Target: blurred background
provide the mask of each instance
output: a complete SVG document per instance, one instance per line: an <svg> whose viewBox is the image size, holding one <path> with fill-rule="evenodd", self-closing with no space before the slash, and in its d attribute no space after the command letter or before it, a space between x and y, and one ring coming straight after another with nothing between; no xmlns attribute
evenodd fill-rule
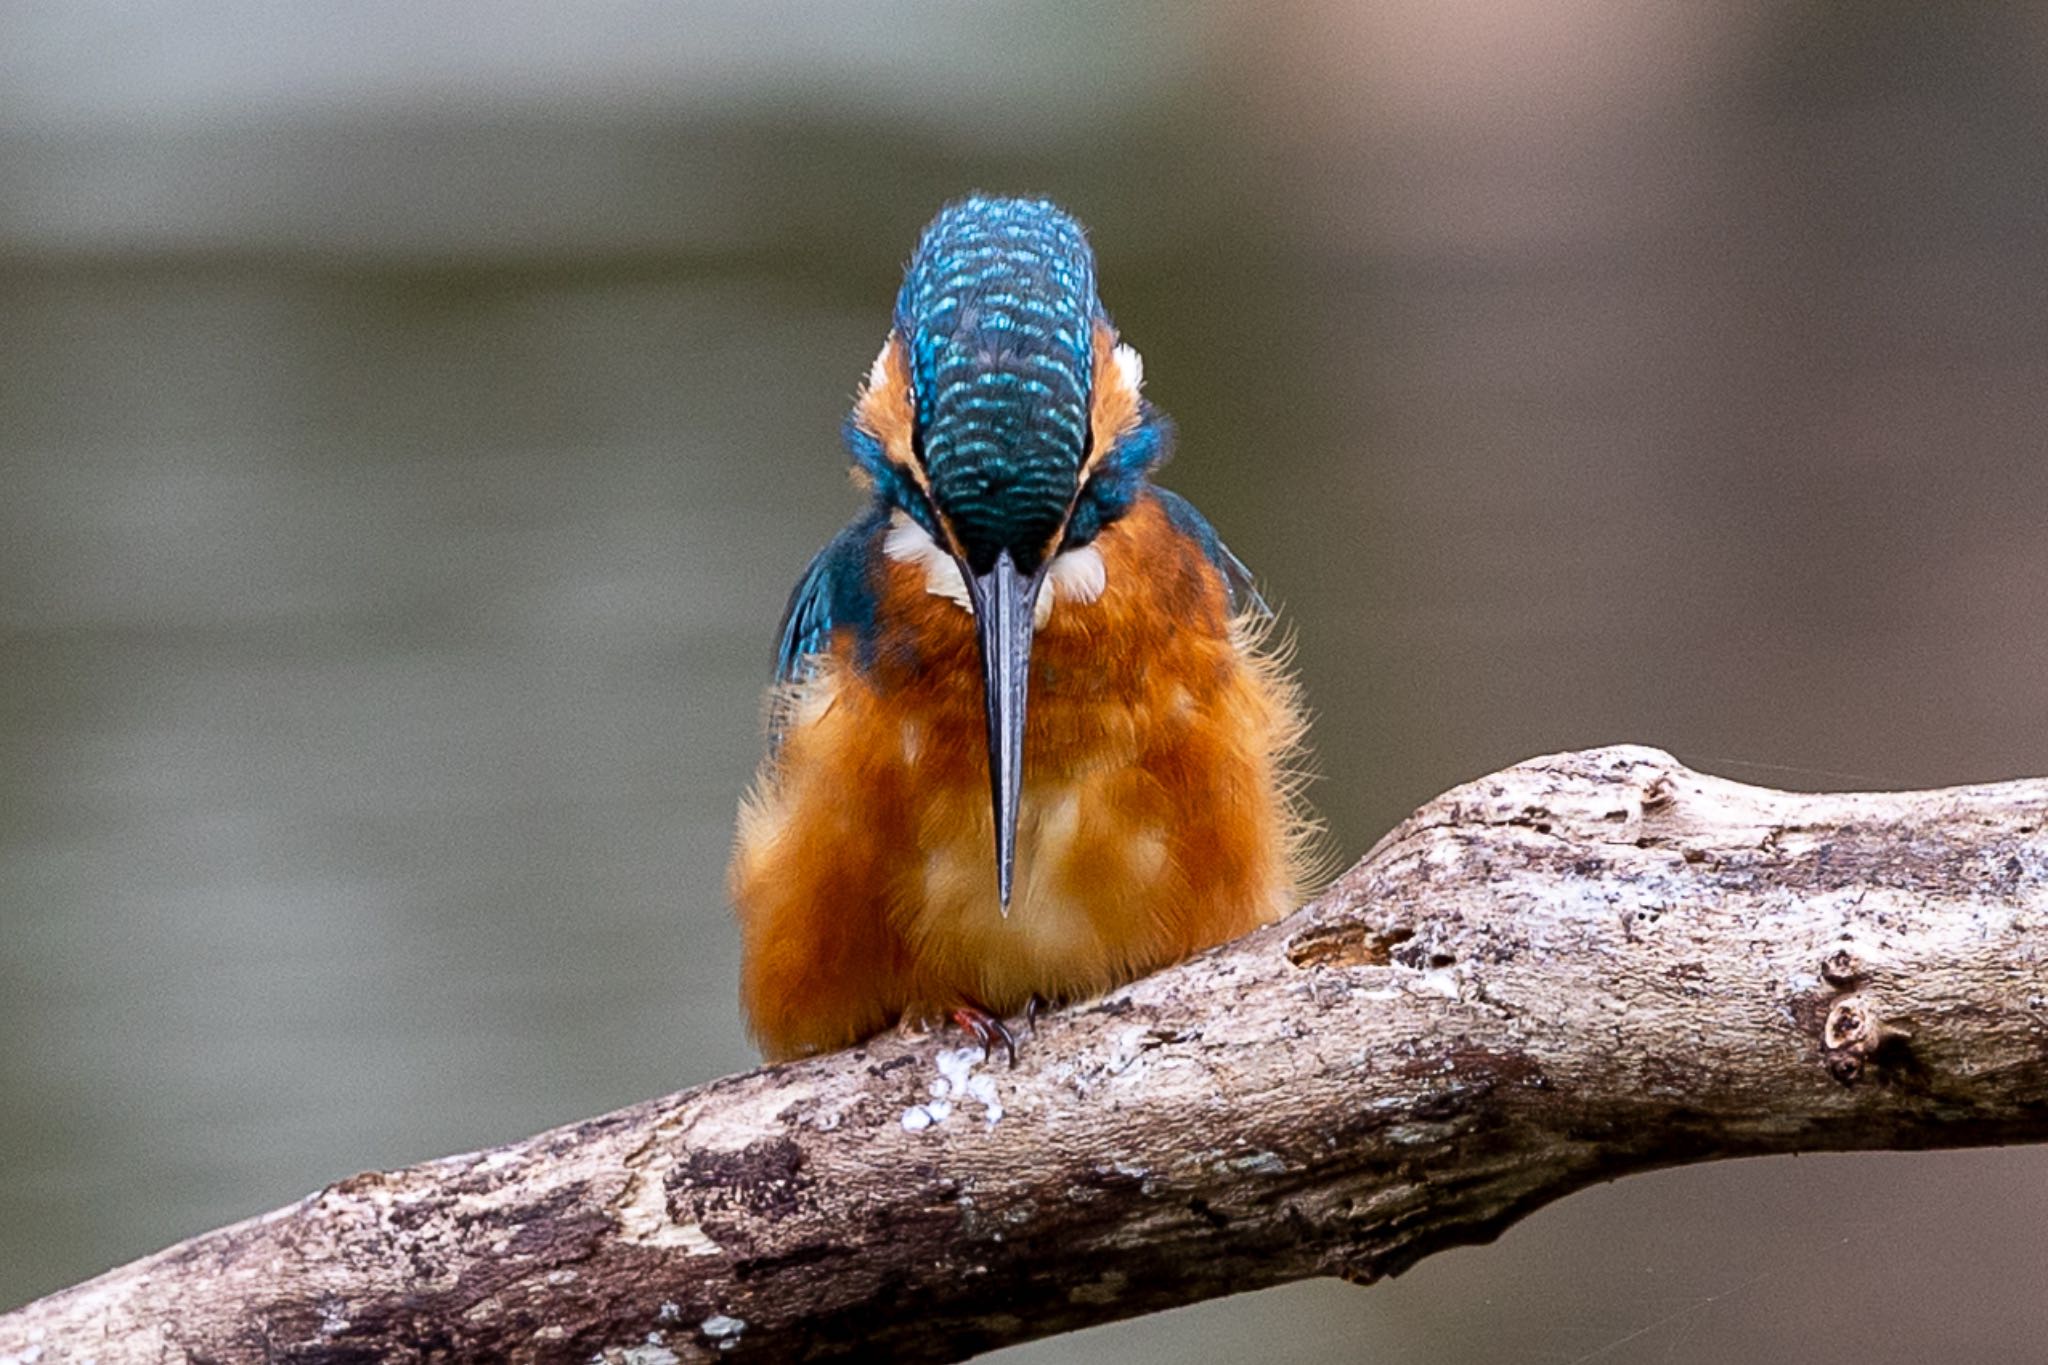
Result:
<svg viewBox="0 0 2048 1365"><path fill-rule="evenodd" d="M902 261L932 211L968 188L1051 193L1092 226L1105 295L1182 437L1166 481L1205 508L1295 623L1323 778L1314 793L1346 861L1444 787L1539 752L1623 740L1660 744L1707 771L1794 788L1928 786L2048 771L2048 8L1822 0L1684 6L1577 0L1124 4L351 4L74 2L0 7L0 1298L6 1307L350 1173L499 1142L753 1064L734 1009L736 937L721 890L732 810L759 754L758 705L779 608L811 552L854 510L835 430L885 328ZM2024 1359L2048 1336L2048 1149L1723 1163L1600 1187L1384 1286L1300 1285L1022 1348L1009 1361L1715 1362Z"/></svg>

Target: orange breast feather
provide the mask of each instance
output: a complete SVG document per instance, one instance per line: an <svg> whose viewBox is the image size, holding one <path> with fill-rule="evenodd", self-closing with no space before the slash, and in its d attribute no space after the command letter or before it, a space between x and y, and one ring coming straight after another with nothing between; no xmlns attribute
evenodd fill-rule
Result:
<svg viewBox="0 0 2048 1365"><path fill-rule="evenodd" d="M854 667L851 632L841 630L824 667L781 699L786 740L764 768L743 809L730 885L744 937L742 1000L753 1033L773 1059L851 1044L904 1016L935 1018L964 1003L1010 1015L1035 995L1050 1002L1088 996L1275 919L1294 904L1303 881L1305 832L1288 763L1303 730L1294 686L1245 622L1230 620L1222 577L1148 494L1097 538L1107 584L1094 602L1056 601L1034 644L1014 903L1007 918L998 909L980 672L972 617L956 603L928 593L920 565L887 561L872 666Z"/></svg>

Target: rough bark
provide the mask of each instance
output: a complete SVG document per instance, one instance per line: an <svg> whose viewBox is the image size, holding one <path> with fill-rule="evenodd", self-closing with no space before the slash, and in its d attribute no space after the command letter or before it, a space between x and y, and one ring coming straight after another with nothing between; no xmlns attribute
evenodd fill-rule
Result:
<svg viewBox="0 0 2048 1365"><path fill-rule="evenodd" d="M1793 795L1701 776L1653 749L1622 747L1534 760L1447 793L1417 812L1312 906L1246 939L1041 1022L1014 1071L985 1065L947 1039L889 1037L838 1055L734 1077L493 1150L344 1180L288 1208L205 1235L0 1318L0 1361L547 1360L807 1359L863 1350L933 1361L1226 1293L1322 1274L1372 1281L1450 1245L1487 1240L1535 1207L1594 1181L1659 1165L1757 1153L2009 1143L2048 1137L2048 780L1908 793Z"/></svg>

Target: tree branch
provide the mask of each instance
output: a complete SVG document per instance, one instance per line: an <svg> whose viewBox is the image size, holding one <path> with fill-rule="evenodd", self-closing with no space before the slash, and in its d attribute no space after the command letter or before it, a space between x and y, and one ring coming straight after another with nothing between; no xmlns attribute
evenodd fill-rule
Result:
<svg viewBox="0 0 2048 1365"><path fill-rule="evenodd" d="M1227 1293L1323 1274L1372 1281L1449 1245L1488 1240L1535 1207L1594 1181L1660 1165L1770 1152L1950 1146L2048 1140L2048 780L1896 794L1792 795L1700 776L1655 750L1622 747L1534 760L1447 793L1417 812L1316 903L1268 930L1043 1021L1015 1071L987 1067L946 1039L898 1039L714 1083L494 1150L341 1181L288 1208L210 1233L0 1318L0 1362L448 1359L797 1360L864 1349L934 1361Z"/></svg>

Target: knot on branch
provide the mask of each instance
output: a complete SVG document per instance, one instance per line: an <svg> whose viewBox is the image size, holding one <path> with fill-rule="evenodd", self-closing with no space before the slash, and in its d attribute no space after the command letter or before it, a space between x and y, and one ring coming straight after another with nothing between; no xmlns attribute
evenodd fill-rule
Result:
<svg viewBox="0 0 2048 1365"><path fill-rule="evenodd" d="M1864 966L1855 954L1845 947L1836 949L1824 959L1821 968L1821 976L1829 985L1839 989L1850 989L1860 984L1864 975Z"/></svg>
<svg viewBox="0 0 2048 1365"><path fill-rule="evenodd" d="M1823 1061L1834 1078L1846 1085L1854 1083L1870 1064L1883 1065L1894 1054L1902 1053L1911 1036L1908 1032L1887 1023L1864 995L1855 993L1838 1000L1830 1010L1823 1027L1822 1046Z"/></svg>

